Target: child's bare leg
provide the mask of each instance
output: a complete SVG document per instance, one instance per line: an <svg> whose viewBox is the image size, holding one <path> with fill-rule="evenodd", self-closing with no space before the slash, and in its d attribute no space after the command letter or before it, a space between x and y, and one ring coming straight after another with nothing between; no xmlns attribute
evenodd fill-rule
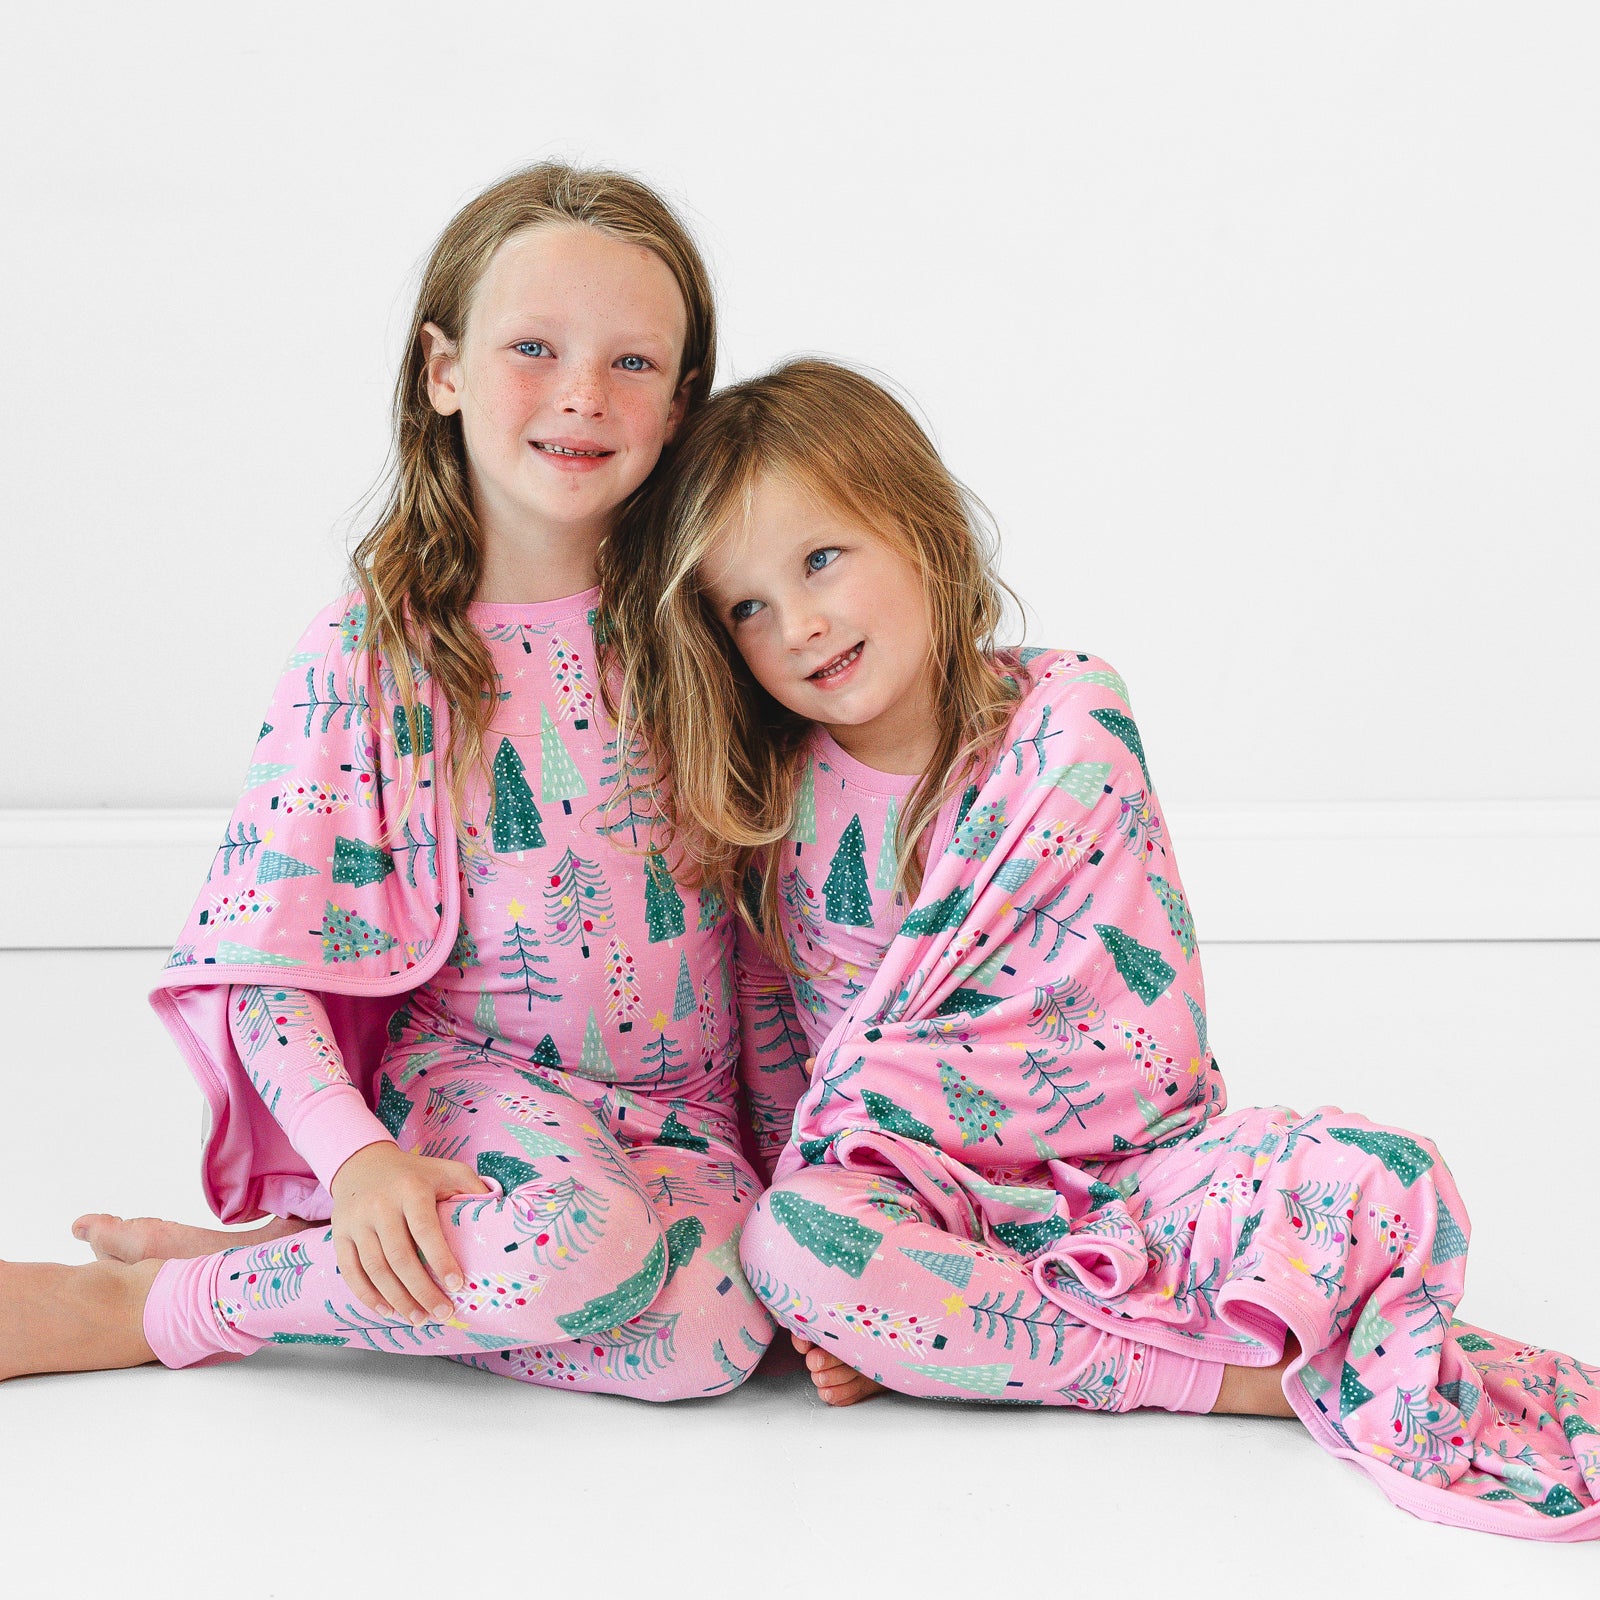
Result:
<svg viewBox="0 0 1600 1600"><path fill-rule="evenodd" d="M848 1366L835 1355L798 1335L792 1334L791 1338L795 1349L805 1358L812 1383L821 1398L831 1406L844 1406L856 1403L882 1391L883 1386Z"/></svg>
<svg viewBox="0 0 1600 1600"><path fill-rule="evenodd" d="M1282 1382L1284 1373L1291 1360L1300 1352L1293 1334L1287 1334L1284 1355L1276 1365L1263 1368L1249 1368L1229 1365L1224 1368L1222 1384L1211 1414L1245 1414L1288 1418L1295 1415L1284 1394Z"/></svg>
<svg viewBox="0 0 1600 1600"><path fill-rule="evenodd" d="M150 1287L162 1263L153 1260L137 1264L102 1262L76 1266L0 1261L0 1381L25 1374L118 1369L152 1362L156 1359L143 1334L143 1311Z"/></svg>
<svg viewBox="0 0 1600 1600"><path fill-rule="evenodd" d="M231 1248L252 1246L304 1230L311 1225L302 1219L273 1217L251 1230L222 1230L152 1218L125 1219L112 1214L87 1214L78 1218L72 1226L73 1237L89 1244L98 1259L131 1263L152 1259L197 1258Z"/></svg>

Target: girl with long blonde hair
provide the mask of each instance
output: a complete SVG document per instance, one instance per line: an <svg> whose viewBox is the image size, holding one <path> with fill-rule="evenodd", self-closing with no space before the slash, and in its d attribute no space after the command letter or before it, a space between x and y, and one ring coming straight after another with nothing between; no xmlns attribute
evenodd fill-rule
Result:
<svg viewBox="0 0 1600 1600"><path fill-rule="evenodd" d="M745 1229L740 1253L752 1286L801 1347L823 1398L845 1405L884 1385L915 1396L1113 1410L1246 1411L1298 1417L1321 1445L1367 1470L1391 1498L1422 1517L1534 1538L1590 1538L1600 1531L1600 1392L1593 1367L1454 1322L1470 1235L1451 1173L1428 1140L1332 1108L1230 1111L1208 1032L1196 931L1123 678L1085 652L997 647L1001 592L976 512L907 410L876 382L829 362L799 361L720 393L695 419L663 477L631 508L602 559L625 721L640 730L667 785L672 846L703 883L742 908L741 1001L754 1100L784 1143L775 1180Z"/></svg>
<svg viewBox="0 0 1600 1600"><path fill-rule="evenodd" d="M200 1082L212 1111L202 1175L222 1220L274 1219L246 1237L93 1214L76 1226L102 1259L88 1267L0 1264L0 1374L238 1359L272 1342L441 1355L532 1383L666 1400L731 1390L752 1370L772 1331L737 1271L736 1240L757 1185L735 1132L731 1088L736 1050L731 915L713 889L679 884L655 841L658 819L641 750L617 733L598 691L595 555L712 386L717 346L710 279L689 233L657 193L627 176L548 163L514 174L468 203L441 235L425 270L394 398L395 469L387 504L354 554L354 590L318 615L293 651L261 727L241 797L153 1000Z"/></svg>

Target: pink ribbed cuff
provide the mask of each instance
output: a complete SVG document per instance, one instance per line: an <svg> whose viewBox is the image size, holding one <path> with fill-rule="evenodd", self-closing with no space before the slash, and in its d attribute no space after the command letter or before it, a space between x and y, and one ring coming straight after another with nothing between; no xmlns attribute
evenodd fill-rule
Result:
<svg viewBox="0 0 1600 1600"><path fill-rule="evenodd" d="M164 1263L153 1282L143 1312L143 1334L160 1363L171 1369L242 1359L260 1347L262 1342L227 1326L216 1311L218 1274L229 1252L205 1257L170 1259Z"/></svg>
<svg viewBox="0 0 1600 1600"><path fill-rule="evenodd" d="M1140 1379L1125 1408L1153 1407L1175 1412L1204 1414L1210 1412L1219 1394L1225 1364L1185 1356L1151 1346L1142 1346L1140 1350Z"/></svg>
<svg viewBox="0 0 1600 1600"><path fill-rule="evenodd" d="M358 1150L377 1142L396 1143L353 1085L344 1082L319 1090L297 1108L297 1113L284 1127L296 1151L304 1158L325 1190L331 1191L332 1178L345 1161Z"/></svg>

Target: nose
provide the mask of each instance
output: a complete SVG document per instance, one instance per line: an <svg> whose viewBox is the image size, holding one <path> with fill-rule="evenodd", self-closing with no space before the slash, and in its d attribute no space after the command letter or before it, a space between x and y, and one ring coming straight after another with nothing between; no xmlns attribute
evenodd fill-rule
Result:
<svg viewBox="0 0 1600 1600"><path fill-rule="evenodd" d="M792 652L799 653L813 650L817 643L825 638L829 630L829 625L825 617L811 607L802 605L785 610L782 622L786 646Z"/></svg>
<svg viewBox="0 0 1600 1600"><path fill-rule="evenodd" d="M596 361L577 361L566 367L564 374L567 381L561 397L562 413L593 420L603 417L608 409L608 391L604 368Z"/></svg>

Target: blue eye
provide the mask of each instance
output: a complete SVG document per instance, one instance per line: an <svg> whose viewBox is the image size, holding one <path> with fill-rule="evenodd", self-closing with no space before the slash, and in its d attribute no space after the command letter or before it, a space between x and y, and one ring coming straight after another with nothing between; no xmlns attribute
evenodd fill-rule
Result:
<svg viewBox="0 0 1600 1600"><path fill-rule="evenodd" d="M541 341L533 340L527 340L516 343L513 348L520 353L535 356L543 356L551 354L548 346Z"/></svg>
<svg viewBox="0 0 1600 1600"><path fill-rule="evenodd" d="M762 607L763 603L756 600L744 600L733 605L730 609L730 614L735 623L749 620Z"/></svg>
<svg viewBox="0 0 1600 1600"><path fill-rule="evenodd" d="M653 365L645 358L635 355L629 355L619 359L618 365L631 372L643 372Z"/></svg>
<svg viewBox="0 0 1600 1600"><path fill-rule="evenodd" d="M816 572L822 570L833 562L842 553L838 548L829 547L812 551L806 558L807 571Z"/></svg>

